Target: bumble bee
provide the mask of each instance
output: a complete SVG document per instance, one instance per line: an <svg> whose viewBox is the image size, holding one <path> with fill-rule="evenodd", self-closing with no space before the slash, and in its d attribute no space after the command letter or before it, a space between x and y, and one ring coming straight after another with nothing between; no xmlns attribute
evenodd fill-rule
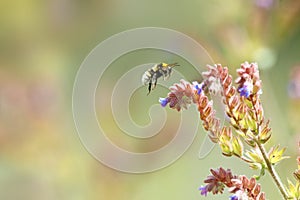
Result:
<svg viewBox="0 0 300 200"><path fill-rule="evenodd" d="M181 66L176 63L169 64L165 63L158 63L160 64L156 64L150 69L149 69L143 74L142 79L142 83L145 85L149 84L148 85L148 95L150 94L151 90L155 89L157 83L157 79L163 76L164 80L166 80L171 75L172 69L172 68L176 66Z"/></svg>

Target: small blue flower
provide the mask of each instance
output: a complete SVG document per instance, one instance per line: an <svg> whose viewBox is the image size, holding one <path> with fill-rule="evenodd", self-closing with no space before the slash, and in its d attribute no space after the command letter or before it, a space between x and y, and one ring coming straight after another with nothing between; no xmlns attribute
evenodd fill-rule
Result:
<svg viewBox="0 0 300 200"><path fill-rule="evenodd" d="M234 194L235 195L232 195L230 196L230 200L239 200L238 196Z"/></svg>
<svg viewBox="0 0 300 200"><path fill-rule="evenodd" d="M208 191L206 186L202 186L198 189L201 191L201 195L207 196Z"/></svg>
<svg viewBox="0 0 300 200"><path fill-rule="evenodd" d="M250 96L250 91L247 87L243 86L243 87L238 89L238 92L240 92L240 96L243 96L247 98Z"/></svg>
<svg viewBox="0 0 300 200"><path fill-rule="evenodd" d="M169 102L168 98L159 98L159 102L163 108L164 107L169 103Z"/></svg>
<svg viewBox="0 0 300 200"><path fill-rule="evenodd" d="M230 196L230 200L248 200L249 199L247 193L245 191L239 190L237 191L236 192L236 193Z"/></svg>
<svg viewBox="0 0 300 200"><path fill-rule="evenodd" d="M195 81L196 82L193 82L194 87L197 91L198 96L202 91L203 89L203 84L204 86L203 82L199 84L199 83Z"/></svg>
<svg viewBox="0 0 300 200"><path fill-rule="evenodd" d="M245 82L242 87L239 88L238 91L240 94L240 96L243 96L247 98L251 95L253 91L253 87L252 83L248 82Z"/></svg>

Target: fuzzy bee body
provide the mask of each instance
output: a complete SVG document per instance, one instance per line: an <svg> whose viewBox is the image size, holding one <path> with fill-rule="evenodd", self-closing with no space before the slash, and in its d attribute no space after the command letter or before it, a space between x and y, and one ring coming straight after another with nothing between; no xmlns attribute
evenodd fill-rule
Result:
<svg viewBox="0 0 300 200"><path fill-rule="evenodd" d="M160 64L156 64L150 69L149 69L143 74L142 79L142 83L145 85L149 84L148 85L148 93L147 95L155 88L157 83L157 79L161 78L162 76L165 81L171 75L172 69L173 67L178 66L180 66L176 63L169 64L165 63L158 63Z"/></svg>

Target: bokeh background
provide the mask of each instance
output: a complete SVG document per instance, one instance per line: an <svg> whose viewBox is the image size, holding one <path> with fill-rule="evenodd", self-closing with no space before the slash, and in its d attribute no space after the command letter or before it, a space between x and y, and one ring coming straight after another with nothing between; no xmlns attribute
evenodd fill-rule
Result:
<svg viewBox="0 0 300 200"><path fill-rule="evenodd" d="M82 200L87 199L123 200L186 199L205 199L198 193L198 188L211 169L218 167L231 168L234 173L251 176L260 172L249 170L247 165L234 158L226 158L221 155L219 149L215 148L209 156L202 160L198 159L199 145L205 134L201 128L190 149L175 164L156 172L138 175L118 172L103 165L93 158L82 145L76 132L72 117L72 88L76 73L84 59L95 46L112 35L129 29L148 26L169 28L185 33L203 45L215 62L227 65L232 73L245 61L258 61L263 82L263 103L266 117L271 119L273 135L270 145L277 143L287 147L287 153L292 157L276 167L285 183L287 178L293 179L292 172L296 167L295 157L299 154L297 143L300 138L300 1L294 0L213 0L209 1L197 0L186 1L132 0L89 0L85 1L73 0L54 0L48 1L26 0L0 1L0 199L43 199L47 200L58 199ZM184 61L166 52L150 50L147 50L126 55L114 64L120 67L113 67L107 71L104 88L98 95L98 113L102 124L110 130L108 136L119 145L130 150L145 152L159 148L169 141L177 127L168 126L149 144L140 143L124 135L114 122L109 110L100 110L110 104L109 100L101 102L101 96L109 95L111 87L120 76L133 66L145 63ZM168 89L158 86L154 93L147 98L145 87L137 86L129 107L133 119L141 126L149 123L148 108L156 103L159 96L164 96ZM268 199L281 199L270 177L266 175L261 182L263 190L267 193ZM191 68L179 69L190 80L197 79ZM167 110L175 124L179 113ZM207 199L228 199L229 193L222 196L209 196Z"/></svg>

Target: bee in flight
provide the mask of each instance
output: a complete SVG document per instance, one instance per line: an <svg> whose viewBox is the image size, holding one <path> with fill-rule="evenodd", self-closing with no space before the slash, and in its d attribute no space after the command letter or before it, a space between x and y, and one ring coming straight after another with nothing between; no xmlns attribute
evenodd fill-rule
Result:
<svg viewBox="0 0 300 200"><path fill-rule="evenodd" d="M176 66L181 66L177 63L168 64L166 63L158 63L160 64L156 64L150 69L149 69L143 74L142 79L142 83L145 85L149 84L148 85L148 95L150 94L151 90L155 89L157 83L157 79L163 76L164 80L166 80L171 75L172 69L172 68Z"/></svg>

